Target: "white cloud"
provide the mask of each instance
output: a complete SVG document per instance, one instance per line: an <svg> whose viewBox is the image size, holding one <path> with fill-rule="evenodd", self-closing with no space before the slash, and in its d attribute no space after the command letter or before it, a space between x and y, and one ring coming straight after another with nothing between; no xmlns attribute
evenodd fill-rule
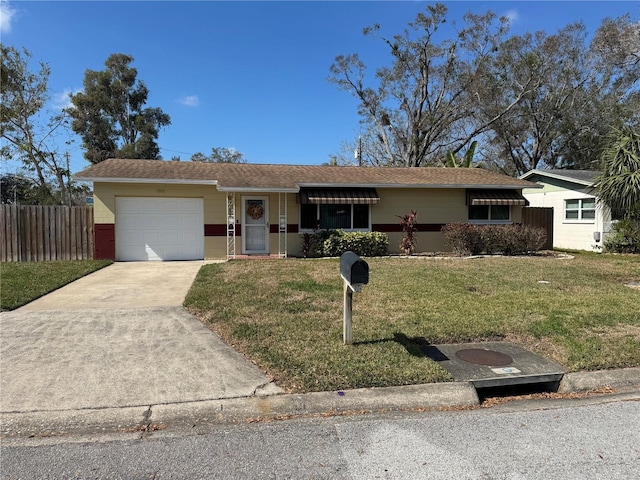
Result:
<svg viewBox="0 0 640 480"><path fill-rule="evenodd" d="M62 92L54 94L51 98L51 102L52 106L56 109L63 109L68 108L72 106L70 99L70 94L75 94L81 91L80 89L73 91L67 88Z"/></svg>
<svg viewBox="0 0 640 480"><path fill-rule="evenodd" d="M510 26L511 26L519 20L519 15L518 11L514 9L510 9L501 15L507 19Z"/></svg>
<svg viewBox="0 0 640 480"><path fill-rule="evenodd" d="M0 33L9 33L11 30L13 20L16 13L16 10L10 6L9 1L5 0L0 0Z"/></svg>
<svg viewBox="0 0 640 480"><path fill-rule="evenodd" d="M179 98L177 101L181 104L185 106L191 107L195 107L199 106L200 102L199 97L196 95L190 95Z"/></svg>

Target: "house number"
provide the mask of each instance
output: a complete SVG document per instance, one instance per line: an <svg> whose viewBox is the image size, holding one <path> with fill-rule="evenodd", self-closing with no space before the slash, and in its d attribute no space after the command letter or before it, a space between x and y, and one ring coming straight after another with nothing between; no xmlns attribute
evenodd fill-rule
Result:
<svg viewBox="0 0 640 480"><path fill-rule="evenodd" d="M157 191L156 189L157 193L165 193L165 189L157 189Z"/></svg>

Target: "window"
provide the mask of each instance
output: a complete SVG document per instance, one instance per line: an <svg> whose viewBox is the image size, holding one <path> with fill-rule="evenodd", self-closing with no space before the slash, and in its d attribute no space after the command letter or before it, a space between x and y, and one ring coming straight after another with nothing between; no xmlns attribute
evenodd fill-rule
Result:
<svg viewBox="0 0 640 480"><path fill-rule="evenodd" d="M510 221L510 205L476 205L474 206L469 206L468 211L468 218L472 221Z"/></svg>
<svg viewBox="0 0 640 480"><path fill-rule="evenodd" d="M301 208L300 229L313 229L317 227L321 229L342 229L346 230L359 229L370 229L369 218L369 204L301 204Z"/></svg>
<svg viewBox="0 0 640 480"><path fill-rule="evenodd" d="M579 199L565 200L565 220L575 220L579 221L584 220L595 220L595 198L586 198L584 199Z"/></svg>

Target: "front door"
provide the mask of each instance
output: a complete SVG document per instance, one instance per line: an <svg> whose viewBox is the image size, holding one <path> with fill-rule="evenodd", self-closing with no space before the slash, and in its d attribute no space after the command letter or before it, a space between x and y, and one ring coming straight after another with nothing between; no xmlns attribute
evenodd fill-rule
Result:
<svg viewBox="0 0 640 480"><path fill-rule="evenodd" d="M243 197L243 223L242 242L244 254L265 254L269 252L268 237L269 230L268 213L268 201L267 197Z"/></svg>

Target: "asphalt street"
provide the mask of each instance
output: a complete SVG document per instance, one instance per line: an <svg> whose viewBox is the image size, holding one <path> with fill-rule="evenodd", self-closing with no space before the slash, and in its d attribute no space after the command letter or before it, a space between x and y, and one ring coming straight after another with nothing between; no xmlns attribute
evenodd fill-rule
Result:
<svg viewBox="0 0 640 480"><path fill-rule="evenodd" d="M135 432L99 437L9 439L0 447L3 479L210 479L280 479L285 478L308 479L385 479L408 478L433 479L503 479L514 480L537 479L620 479L631 480L640 478L640 398L636 393L630 396L604 397L575 400L522 401L488 409L307 418L273 422L200 425L183 425L182 429L146 433Z"/></svg>

